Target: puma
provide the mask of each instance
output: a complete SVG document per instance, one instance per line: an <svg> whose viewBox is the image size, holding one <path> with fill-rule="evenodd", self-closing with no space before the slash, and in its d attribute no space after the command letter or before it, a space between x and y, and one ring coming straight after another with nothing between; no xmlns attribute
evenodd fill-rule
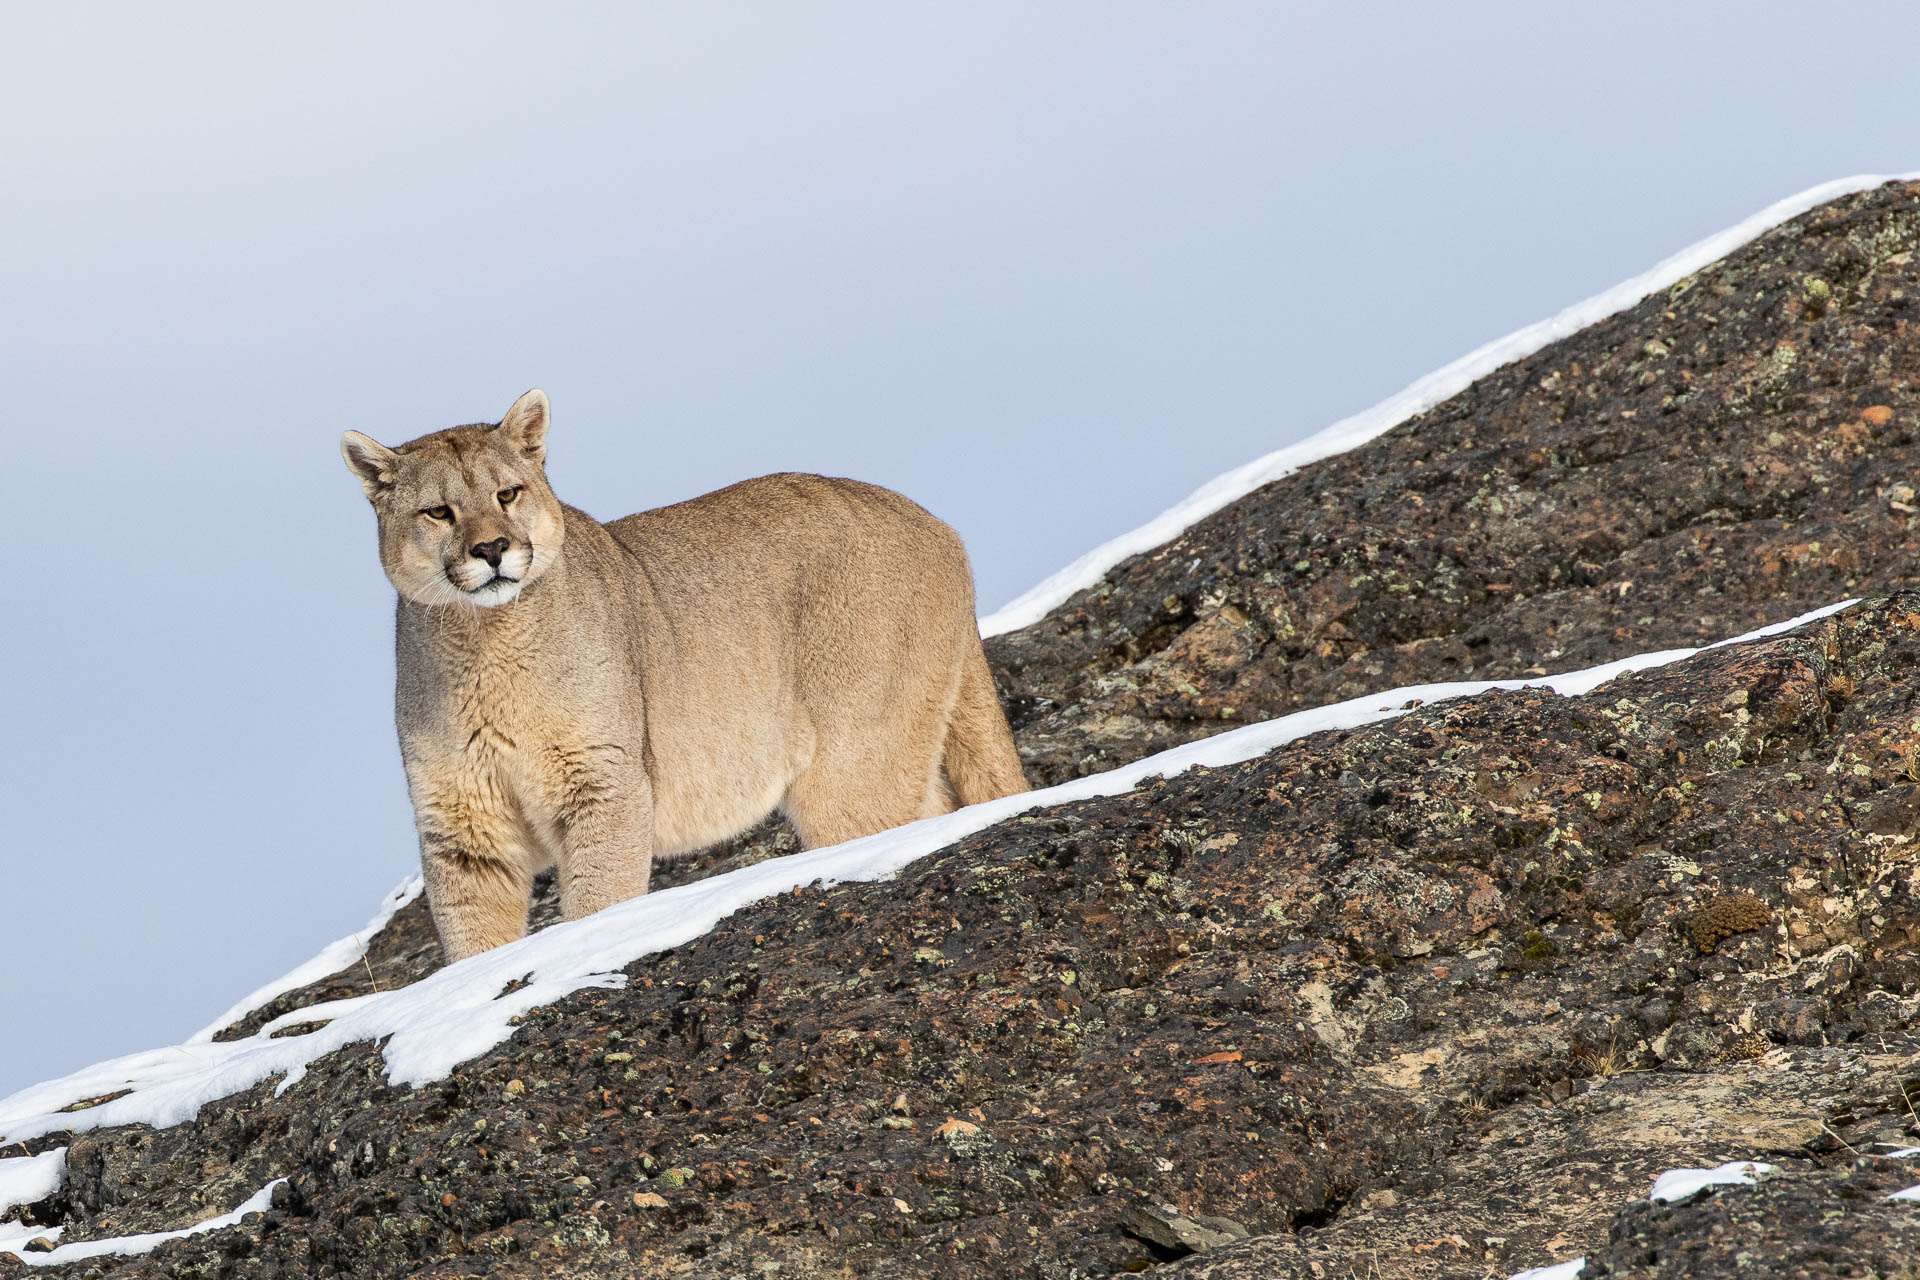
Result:
<svg viewBox="0 0 1920 1280"><path fill-rule="evenodd" d="M452 427L392 448L347 430L341 449L376 512L382 567L398 594L396 719L432 915L447 957L456 961L524 935L533 875L553 866L568 920L647 892L652 861L730 839L778 808L812 848L1025 790L1025 780L978 636L969 563L955 531L897 492L849 480L790 473L748 480L695 499L604 523L557 500L544 474L550 405L538 389L520 397L500 423Z"/></svg>

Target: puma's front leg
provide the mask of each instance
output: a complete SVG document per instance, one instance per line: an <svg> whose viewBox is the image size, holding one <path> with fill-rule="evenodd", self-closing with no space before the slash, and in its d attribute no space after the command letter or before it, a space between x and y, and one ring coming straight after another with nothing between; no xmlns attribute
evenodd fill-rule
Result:
<svg viewBox="0 0 1920 1280"><path fill-rule="evenodd" d="M559 838L559 874L562 916L574 920L644 893L653 872L653 786L639 760L623 748L603 745L556 752L553 806Z"/></svg>
<svg viewBox="0 0 1920 1280"><path fill-rule="evenodd" d="M563 918L578 919L612 904L645 894L650 883L653 837L653 801L650 779L636 754L611 744L554 752L554 819L559 837L558 880Z"/></svg>
<svg viewBox="0 0 1920 1280"><path fill-rule="evenodd" d="M432 915L447 961L454 962L524 936L533 876L521 826L504 807L445 792L416 806L424 881Z"/></svg>

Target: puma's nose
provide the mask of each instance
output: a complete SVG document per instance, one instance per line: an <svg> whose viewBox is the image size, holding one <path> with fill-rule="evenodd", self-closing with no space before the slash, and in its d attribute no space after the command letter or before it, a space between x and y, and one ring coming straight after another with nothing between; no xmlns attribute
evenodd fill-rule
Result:
<svg viewBox="0 0 1920 1280"><path fill-rule="evenodd" d="M509 539L503 536L490 541L476 544L470 548L470 554L475 558L483 559L493 568L498 569L502 559L510 544Z"/></svg>

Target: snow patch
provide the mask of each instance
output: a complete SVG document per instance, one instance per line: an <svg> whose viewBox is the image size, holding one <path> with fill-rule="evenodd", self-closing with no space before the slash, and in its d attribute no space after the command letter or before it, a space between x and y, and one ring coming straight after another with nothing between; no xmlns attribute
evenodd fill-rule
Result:
<svg viewBox="0 0 1920 1280"><path fill-rule="evenodd" d="M101 1239L59 1246L45 1254L20 1251L27 1239L43 1236L56 1238L61 1228L34 1229L17 1241L0 1235L0 1251L12 1252L21 1262L31 1266L56 1266L107 1255L125 1256L143 1254L168 1241L213 1231L238 1224L245 1215L269 1209L273 1190L286 1179L275 1179L233 1211L184 1229Z"/></svg>
<svg viewBox="0 0 1920 1280"><path fill-rule="evenodd" d="M31 1204L53 1195L64 1184L66 1165L66 1148L61 1147L33 1156L16 1157L0 1159L0 1215L19 1205ZM0 1231L4 1231L9 1224L0 1225Z"/></svg>
<svg viewBox="0 0 1920 1280"><path fill-rule="evenodd" d="M373 999L380 993L376 992L365 995L315 1003L290 1011L263 1024L255 1034L260 1037L269 1037L286 1028L305 1023L331 1020Z"/></svg>
<svg viewBox="0 0 1920 1280"><path fill-rule="evenodd" d="M398 911L420 896L424 888L423 876L416 873L391 890L382 903L380 909L364 928L330 944L306 962L248 995L186 1041L189 1045L211 1042L214 1035L285 993L338 972L361 959L370 940L380 932Z"/></svg>
<svg viewBox="0 0 1920 1280"><path fill-rule="evenodd" d="M1543 689L1568 697L1584 694L1620 675L1676 662L1701 651L1675 648L1539 679L1436 683L1402 688L1296 713L1190 743L1104 773L978 805L838 845L789 855L628 901L450 965L406 987L301 1010L296 1022L331 1016L327 1025L302 1035L273 1039L264 1032L238 1041L194 1043L128 1055L0 1099L0 1137L16 1142L52 1132L141 1123L163 1128L190 1120L205 1103L240 1092L277 1075L283 1093L320 1057L352 1043L383 1039L388 1081L415 1087L438 1079L512 1036L517 1016L583 989L624 987L623 968L646 955L691 942L743 906L808 885L881 880L969 835L1037 808L1124 793L1148 778L1241 763L1318 731L1350 729L1399 716L1416 700L1427 704L1496 690ZM1775 635L1849 607L1849 600L1718 643L1711 648ZM132 1092L81 1112L61 1114L61 1106L125 1089ZM527 986L506 989L524 976Z"/></svg>
<svg viewBox="0 0 1920 1280"><path fill-rule="evenodd" d="M1729 1185L1753 1185L1773 1172L1774 1166L1762 1161L1730 1162L1711 1169L1680 1169L1664 1172L1655 1180L1649 1199L1665 1203L1679 1203L1713 1187Z"/></svg>
<svg viewBox="0 0 1920 1280"><path fill-rule="evenodd" d="M1859 175L1816 185L1767 207L1736 224L1691 245L1646 271L1547 318L1489 343L1419 379L1396 394L1313 435L1218 476L1152 520L1097 547L979 621L981 635L992 636L1030 626L1077 593L1095 585L1119 562L1172 541L1194 524L1258 488L1309 465L1365 444L1410 418L1454 396L1484 375L1632 306L1651 293L1670 287L1780 224L1830 200L1890 182L1920 180L1917 172L1893 175Z"/></svg>
<svg viewBox="0 0 1920 1280"><path fill-rule="evenodd" d="M0 1254L11 1253L17 1257L22 1256L20 1252L29 1241L40 1238L56 1241L65 1229L59 1226L43 1227L32 1227L16 1222L0 1222ZM37 1254L25 1256L44 1257L49 1255Z"/></svg>
<svg viewBox="0 0 1920 1280"><path fill-rule="evenodd" d="M1583 1256L1570 1261L1543 1267L1529 1269L1515 1274L1508 1280L1576 1280L1585 1266L1585 1258Z"/></svg>
<svg viewBox="0 0 1920 1280"><path fill-rule="evenodd" d="M1906 1201L1920 1201L1920 1184L1890 1194L1884 1199ZM1885 1153L1884 1158L1895 1159L1904 1159L1920 1156L1920 1147L1908 1147Z"/></svg>

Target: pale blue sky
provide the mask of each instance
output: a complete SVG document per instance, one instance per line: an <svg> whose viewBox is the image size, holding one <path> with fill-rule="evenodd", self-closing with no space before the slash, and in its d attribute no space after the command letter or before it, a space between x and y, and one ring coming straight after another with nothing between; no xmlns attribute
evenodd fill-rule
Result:
<svg viewBox="0 0 1920 1280"><path fill-rule="evenodd" d="M390 592L376 564L370 514L335 450L344 427L391 442L457 422L492 418L534 384L553 398L552 477L566 499L608 517L779 468L853 475L900 488L961 529L988 609L1223 470L1366 405L1480 342L1554 311L1803 186L1853 172L1920 167L1919 97L1896 52L1920 47L1920 14L1906 4L1130 4L1074 4L10 6L0 18L0 371L4 371L10 577L0 632L5 911L0 940L0 1092L109 1055L172 1041L364 919L416 859L391 722Z"/></svg>

